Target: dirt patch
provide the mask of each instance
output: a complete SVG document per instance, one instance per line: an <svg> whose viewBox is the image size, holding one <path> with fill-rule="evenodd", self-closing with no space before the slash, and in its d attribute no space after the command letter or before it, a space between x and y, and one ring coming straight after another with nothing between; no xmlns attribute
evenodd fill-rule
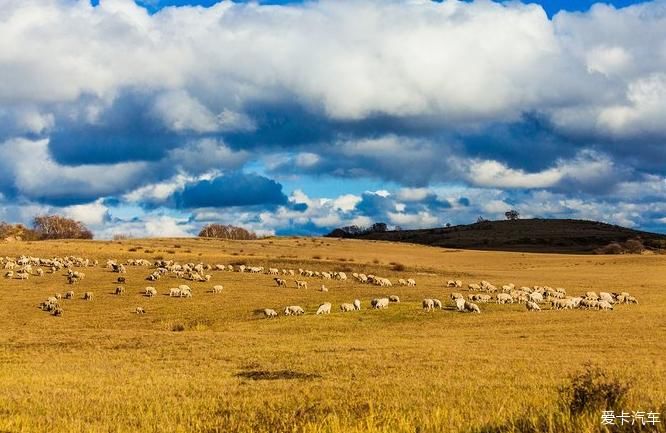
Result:
<svg viewBox="0 0 666 433"><path fill-rule="evenodd" d="M321 375L314 373L308 373L291 370L267 371L269 370L253 370L236 373L236 377L257 381L262 380L311 380L320 379Z"/></svg>

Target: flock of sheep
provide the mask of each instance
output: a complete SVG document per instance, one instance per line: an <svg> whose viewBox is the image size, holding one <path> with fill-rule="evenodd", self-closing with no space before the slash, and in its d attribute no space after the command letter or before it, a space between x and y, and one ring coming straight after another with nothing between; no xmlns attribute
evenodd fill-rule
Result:
<svg viewBox="0 0 666 433"><path fill-rule="evenodd" d="M157 281L167 276L195 282L209 282L212 277L209 271L221 271L271 275L277 287L288 287L288 282L284 277L301 277L292 281L297 289L308 289L308 281L301 278L317 278L321 280L353 281L384 287L394 286L390 279L370 274L352 272L350 280L345 272L265 268L261 266L233 265L194 263L181 264L170 260L160 260L153 262L143 259L131 259L123 263L109 259L103 266L109 270L119 274L116 280L118 285L113 293L120 295L125 294L125 288L127 267L153 267L147 277L147 281ZM461 312L482 313L478 304L493 302L500 304L523 303L528 311L540 311L544 305L550 305L551 310L582 309L611 310L615 304L638 304L637 299L626 292L618 293L601 292L597 294L591 291L579 296L568 296L565 289L545 286L517 287L512 283L497 287L487 281L467 284L467 290L473 292L466 297L459 293L451 293L450 299L455 309ZM77 284L85 278L85 273L73 269L98 266L99 261L70 256L46 259L22 256L17 258L0 258L0 264L5 270L5 277L26 280L32 276L41 277L46 273L63 271L69 285ZM63 316L62 299L74 299L74 290L69 290L63 294L57 293L41 303L38 307L56 316ZM396 295L370 299L369 307L380 310L388 308L391 303L400 303L400 298ZM194 292L186 283L169 289L168 296L176 298L191 298ZM436 298L425 298L421 304L424 312L444 309L442 301ZM341 312L360 311L362 303L358 298L350 303L342 303L339 307ZM284 316L298 316L306 313L305 309L297 305L290 305L283 309ZM318 305L315 315L330 314L334 306L329 301ZM415 279L397 279L399 285L411 287L417 286ZM145 297L154 297L159 293L155 287L147 286L143 293ZM463 289L462 280L449 280L445 287ZM278 310L267 308L262 311L266 318L278 317ZM94 294L86 290L81 298L88 301L94 300ZM214 285L210 292L218 294L224 291L223 285ZM139 306L134 311L138 314L145 314L145 309ZM319 291L328 293L328 288L322 283Z"/></svg>

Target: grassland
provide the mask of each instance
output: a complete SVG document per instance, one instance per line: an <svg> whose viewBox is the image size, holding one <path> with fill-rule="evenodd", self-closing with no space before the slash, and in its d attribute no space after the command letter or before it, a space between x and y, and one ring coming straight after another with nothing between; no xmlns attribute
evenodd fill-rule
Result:
<svg viewBox="0 0 666 433"><path fill-rule="evenodd" d="M195 283L193 299L173 299L164 295L177 281L168 277L150 285L145 279L147 268L128 268L127 294L113 296L116 275L101 267L85 269L86 279L74 288L78 299L64 302L65 317L55 318L36 308L45 297L70 289L63 275L49 274L26 281L0 280L0 432L454 432L527 430L518 424L525 421L536 431L604 431L596 416L574 422L564 430L557 389L588 361L631 383L626 410L662 410L666 405L666 256L584 256L464 251L382 242L329 239L276 238L243 242L229 242L195 239L11 243L0 244L0 256L26 254L42 257L77 255L99 259L162 258L183 262L234 263L320 270L362 271L392 278L415 278L418 286L386 289L349 282L327 282L329 294L310 289L275 288L271 276L215 272L210 283ZM444 288L444 281L451 279L565 287L573 294L588 290L627 291L638 297L640 305L618 306L614 312L578 311L527 313L522 306L482 305L482 315L461 314L448 310L427 314L419 309L424 296L445 299L452 290ZM337 312L323 318L312 313L321 302L341 303L360 298L366 308L372 296L398 294L403 302L384 311ZM255 310L268 307L278 309L291 304L301 304L310 314L265 321ZM140 295L146 285L156 286L161 294L151 300ZM88 290L95 292L96 300L86 303L78 296ZM213 284L224 284L224 294L207 293ZM137 305L148 311L143 317L132 313Z"/></svg>

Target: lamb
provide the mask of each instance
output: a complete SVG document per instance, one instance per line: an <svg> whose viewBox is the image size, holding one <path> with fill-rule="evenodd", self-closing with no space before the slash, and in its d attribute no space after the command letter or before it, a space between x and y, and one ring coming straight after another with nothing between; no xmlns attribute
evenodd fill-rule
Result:
<svg viewBox="0 0 666 433"><path fill-rule="evenodd" d="M480 315L480 310L478 306L478 305L475 304L470 302L465 301L464 306L464 311L466 311L474 313L479 313Z"/></svg>
<svg viewBox="0 0 666 433"><path fill-rule="evenodd" d="M275 310L267 308L268 309L264 309L264 316L267 318L274 318L278 317L278 313Z"/></svg>
<svg viewBox="0 0 666 433"><path fill-rule="evenodd" d="M428 312L433 310L434 308L434 303L433 299L427 298L422 301L422 306L424 311Z"/></svg>
<svg viewBox="0 0 666 433"><path fill-rule="evenodd" d="M93 292L92 292L89 291L84 293L83 299L86 300L90 301L93 300Z"/></svg>
<svg viewBox="0 0 666 433"><path fill-rule="evenodd" d="M327 302L320 305L316 313L316 315L325 314L330 314L331 310L332 304Z"/></svg>
<svg viewBox="0 0 666 433"><path fill-rule="evenodd" d="M293 315L301 315L305 313L302 307L298 306L289 306L285 308L284 314L288 316Z"/></svg>
<svg viewBox="0 0 666 433"><path fill-rule="evenodd" d="M399 296L395 295L391 295L390 297L389 295L389 302L398 303L400 303L400 299Z"/></svg>
<svg viewBox="0 0 666 433"><path fill-rule="evenodd" d="M340 305L340 310L343 312L348 312L353 311L355 310L355 306L352 304L346 303L344 303Z"/></svg>
<svg viewBox="0 0 666 433"><path fill-rule="evenodd" d="M442 302L438 299L434 298L432 299L433 301L434 307L438 309L442 309L443 307Z"/></svg>
<svg viewBox="0 0 666 433"><path fill-rule="evenodd" d="M143 308L139 306L137 306L135 310L135 313L138 314L145 314L145 312L144 308Z"/></svg>
<svg viewBox="0 0 666 433"><path fill-rule="evenodd" d="M528 301L526 304L526 307L528 311L540 311L541 309L538 304L532 301Z"/></svg>
<svg viewBox="0 0 666 433"><path fill-rule="evenodd" d="M214 285L212 289L212 293L214 293L218 294L223 292L223 286L221 285Z"/></svg>
<svg viewBox="0 0 666 433"><path fill-rule="evenodd" d="M353 302L354 311L355 310L361 310L361 301L359 299L355 299Z"/></svg>
<svg viewBox="0 0 666 433"><path fill-rule="evenodd" d="M120 286L118 286L117 288L116 286L115 293L117 295L122 295L125 291L124 287Z"/></svg>
<svg viewBox="0 0 666 433"><path fill-rule="evenodd" d="M147 287L146 287L144 292L145 296L150 297L157 295L157 290L153 287L149 287L151 286Z"/></svg>

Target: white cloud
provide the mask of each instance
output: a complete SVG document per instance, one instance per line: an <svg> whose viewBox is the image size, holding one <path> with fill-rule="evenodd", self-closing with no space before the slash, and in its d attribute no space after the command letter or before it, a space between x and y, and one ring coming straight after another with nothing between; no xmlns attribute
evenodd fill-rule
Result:
<svg viewBox="0 0 666 433"><path fill-rule="evenodd" d="M105 223L109 218L109 209L103 204L101 200L97 200L96 202L80 205L75 205L63 208L63 212L65 216L81 222L88 226L99 226Z"/></svg>

